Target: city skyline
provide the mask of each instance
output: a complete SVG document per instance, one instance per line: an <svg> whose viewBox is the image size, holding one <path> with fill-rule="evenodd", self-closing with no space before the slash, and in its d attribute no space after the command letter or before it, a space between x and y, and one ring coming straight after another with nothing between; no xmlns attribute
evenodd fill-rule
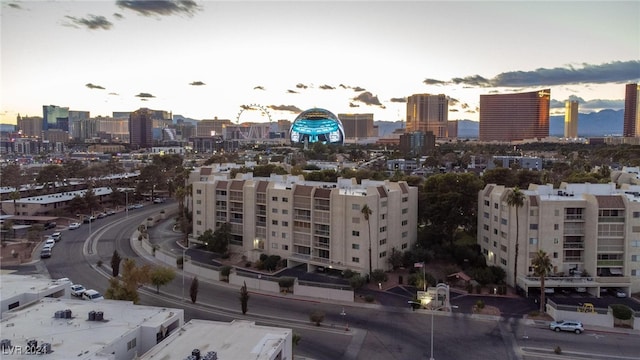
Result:
<svg viewBox="0 0 640 360"><path fill-rule="evenodd" d="M293 120L302 111L318 106L334 113L373 113L376 121L406 120L406 99L413 94L443 94L449 97L449 120L478 120L480 95L516 93L551 88L551 115L563 113L565 100L578 100L580 112L624 108L625 83L640 82L640 2L447 2L425 1L410 2L358 1L249 2L187 1L99 1L75 2L3 1L1 17L2 95L0 123L16 123L16 116L42 116L42 106L51 104L91 112L91 116L110 116L112 112L137 110L144 107L198 119L235 119L243 107L256 103L268 108L273 120ZM240 121L265 121L259 111L244 111Z"/></svg>

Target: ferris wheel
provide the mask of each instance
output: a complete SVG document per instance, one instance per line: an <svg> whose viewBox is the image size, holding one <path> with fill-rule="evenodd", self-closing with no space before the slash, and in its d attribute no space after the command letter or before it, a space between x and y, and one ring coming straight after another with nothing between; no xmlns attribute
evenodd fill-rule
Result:
<svg viewBox="0 0 640 360"><path fill-rule="evenodd" d="M248 105L242 105L236 117L236 122L237 126L241 126L241 119L243 115L246 115L252 112L257 112L260 117L260 121L253 121L245 127L244 126L240 129L240 134L243 138L248 140L269 139L270 132L274 131L273 126L273 121L267 108L259 104L250 104ZM266 121L264 121L266 117Z"/></svg>

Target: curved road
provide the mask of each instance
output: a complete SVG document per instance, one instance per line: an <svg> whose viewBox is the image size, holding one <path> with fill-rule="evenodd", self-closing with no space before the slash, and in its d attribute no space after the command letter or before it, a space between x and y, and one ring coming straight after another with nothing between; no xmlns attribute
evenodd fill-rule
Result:
<svg viewBox="0 0 640 360"><path fill-rule="evenodd" d="M176 279L160 289L160 294L155 294L155 288L145 287L140 290L141 303L147 305L184 308L186 321L195 318L225 321L236 319L248 319L264 325L290 327L303 338L295 350L296 356L312 359L426 359L430 357L431 316L421 311L412 312L407 306L403 308L351 303L335 304L304 300L251 291L248 315L241 315L238 297L239 289L226 283L212 282L200 279L199 293L196 305L182 299L182 293L187 298L191 277L178 270ZM569 351L616 355L625 360L637 358L637 348L629 335L601 335L591 338L587 332L581 336L570 334L557 334L548 330L524 325L515 320L497 321L493 319L479 320L460 314L445 316L438 314L435 318L434 357L438 359L537 359L548 358L536 348L560 345L565 353ZM52 278L69 277L75 282L104 292L108 286L109 273L94 266L100 259L108 266L113 251L117 249L123 258L132 258L139 264L153 263L153 258L145 254L141 257L131 248L130 238L137 226L151 214L157 214L160 209L176 207L175 202L161 205L150 205L125 213L97 220L92 225L92 235L86 223L76 230L63 232L63 239L55 245L53 257L43 260ZM315 310L323 311L326 315L321 327L310 325L309 314ZM532 352L521 352L521 346L531 346Z"/></svg>

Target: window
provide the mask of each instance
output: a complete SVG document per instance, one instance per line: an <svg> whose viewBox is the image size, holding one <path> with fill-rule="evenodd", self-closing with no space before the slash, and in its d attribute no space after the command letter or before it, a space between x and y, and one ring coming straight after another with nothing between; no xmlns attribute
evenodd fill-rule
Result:
<svg viewBox="0 0 640 360"><path fill-rule="evenodd" d="M403 226L409 225L408 224L408 220L403 220L401 224Z"/></svg>
<svg viewBox="0 0 640 360"><path fill-rule="evenodd" d="M497 247L497 241L493 241L493 247Z"/></svg>
<svg viewBox="0 0 640 360"><path fill-rule="evenodd" d="M498 233L498 230L497 229L493 229L494 236L495 235L499 234Z"/></svg>
<svg viewBox="0 0 640 360"><path fill-rule="evenodd" d="M356 224L360 223L360 218L358 217L353 217L352 219L352 223Z"/></svg>
<svg viewBox="0 0 640 360"><path fill-rule="evenodd" d="M499 209L499 204L498 203L494 203L494 207L495 209Z"/></svg>
<svg viewBox="0 0 640 360"><path fill-rule="evenodd" d="M483 240L486 244L487 243L489 242L489 238L487 236L483 236Z"/></svg>
<svg viewBox="0 0 640 360"><path fill-rule="evenodd" d="M484 223L483 228L484 230L488 231L489 229L489 225L485 224Z"/></svg>
<svg viewBox="0 0 640 360"><path fill-rule="evenodd" d="M386 257L386 251L384 251L379 254L379 258L383 258Z"/></svg>
<svg viewBox="0 0 640 360"><path fill-rule="evenodd" d="M199 200L196 200L196 204L200 205L201 204L201 200L197 199Z"/></svg>
<svg viewBox="0 0 640 360"><path fill-rule="evenodd" d="M408 208L403 208L402 210L402 214L407 214L408 212Z"/></svg>
<svg viewBox="0 0 640 360"><path fill-rule="evenodd" d="M275 237L276 235L276 231L272 231L271 233L272 237Z"/></svg>
<svg viewBox="0 0 640 360"><path fill-rule="evenodd" d="M487 200L484 200L484 204L485 206L489 206L490 204L491 203Z"/></svg>
<svg viewBox="0 0 640 360"><path fill-rule="evenodd" d="M361 249L360 248L360 244L353 243L352 245L352 249L357 250Z"/></svg>
<svg viewBox="0 0 640 360"><path fill-rule="evenodd" d="M484 218L489 219L489 213L488 212L484 212L483 215Z"/></svg>
<svg viewBox="0 0 640 360"><path fill-rule="evenodd" d="M640 240L634 240L630 241L631 248L632 247L640 247Z"/></svg>
<svg viewBox="0 0 640 360"><path fill-rule="evenodd" d="M529 240L529 244L532 245L536 245L538 243L538 239L536 238L530 238Z"/></svg>
<svg viewBox="0 0 640 360"><path fill-rule="evenodd" d="M381 207L387 207L387 201L382 201L381 203Z"/></svg>
<svg viewBox="0 0 640 360"><path fill-rule="evenodd" d="M401 246L401 249L405 249L409 246L408 245L407 243L403 243Z"/></svg>
<svg viewBox="0 0 640 360"><path fill-rule="evenodd" d="M288 198L287 197L283 197L282 200L282 202L287 203L288 203Z"/></svg>
<svg viewBox="0 0 640 360"><path fill-rule="evenodd" d="M505 245L501 245L501 251L503 252L507 252L507 246Z"/></svg>
<svg viewBox="0 0 640 360"><path fill-rule="evenodd" d="M285 239L287 238L287 233L283 232L282 233L282 238Z"/></svg>
<svg viewBox="0 0 640 360"><path fill-rule="evenodd" d="M200 209L199 211L198 209L196 212L197 215L200 215L201 213Z"/></svg>
<svg viewBox="0 0 640 360"><path fill-rule="evenodd" d="M554 230L559 230L559 224L554 224Z"/></svg>
<svg viewBox="0 0 640 360"><path fill-rule="evenodd" d="M554 252L553 254L553 258L555 259L558 258L558 252Z"/></svg>
<svg viewBox="0 0 640 360"><path fill-rule="evenodd" d="M379 232L385 232L387 229L387 227L385 226L381 227L380 226Z"/></svg>
<svg viewBox="0 0 640 360"><path fill-rule="evenodd" d="M355 230L352 230L352 236L354 236L358 237L359 235L359 231Z"/></svg>
<svg viewBox="0 0 640 360"><path fill-rule="evenodd" d="M272 220L272 225L278 225L278 220Z"/></svg>
<svg viewBox="0 0 640 360"><path fill-rule="evenodd" d="M273 201L277 202L278 201L278 197L277 196L273 196L272 198L272 202Z"/></svg>
<svg viewBox="0 0 640 360"><path fill-rule="evenodd" d="M558 244L559 243L559 239L558 238L554 238L554 244Z"/></svg>
<svg viewBox="0 0 640 360"><path fill-rule="evenodd" d="M640 212L633 212L633 218L640 218Z"/></svg>
<svg viewBox="0 0 640 360"><path fill-rule="evenodd" d="M503 225L507 225L507 219L503 218L501 218L501 224Z"/></svg>
<svg viewBox="0 0 640 360"><path fill-rule="evenodd" d="M282 248L282 250L287 250L288 252L288 245L284 245L283 243Z"/></svg>
<svg viewBox="0 0 640 360"><path fill-rule="evenodd" d="M197 189L196 192L196 194L201 194L202 193L201 189Z"/></svg>
<svg viewBox="0 0 640 360"><path fill-rule="evenodd" d="M560 216L560 213L559 209L554 209L554 216Z"/></svg>
<svg viewBox="0 0 640 360"><path fill-rule="evenodd" d="M357 263L359 263L359 258L357 257L352 257L352 262Z"/></svg>
<svg viewBox="0 0 640 360"><path fill-rule="evenodd" d="M632 269L631 272L631 276L640 276L640 271L636 270L637 269Z"/></svg>
<svg viewBox="0 0 640 360"><path fill-rule="evenodd" d="M286 209L282 209L282 214L287 215L288 214L288 210Z"/></svg>
<svg viewBox="0 0 640 360"><path fill-rule="evenodd" d="M136 346L136 338L131 339L133 340L127 342L127 351L134 349Z"/></svg>
<svg viewBox="0 0 640 360"><path fill-rule="evenodd" d="M406 197L402 197L402 202L405 203L403 202L408 202L408 196L404 196Z"/></svg>
<svg viewBox="0 0 640 360"><path fill-rule="evenodd" d="M282 226L284 227L288 227L288 221L282 221Z"/></svg>
<svg viewBox="0 0 640 360"><path fill-rule="evenodd" d="M507 263L506 259L502 258L500 258L500 263L505 266L507 265Z"/></svg>
<svg viewBox="0 0 640 360"><path fill-rule="evenodd" d="M386 218L386 214L381 214L381 220L385 220Z"/></svg>
<svg viewBox="0 0 640 360"><path fill-rule="evenodd" d="M278 244L276 243L272 243L272 246L270 246L274 249L278 249Z"/></svg>
<svg viewBox="0 0 640 360"><path fill-rule="evenodd" d="M530 230L537 230L538 228L538 224L530 224Z"/></svg>
<svg viewBox="0 0 640 360"><path fill-rule="evenodd" d="M380 245L382 245L386 244L387 241L386 238L385 239L381 239L379 242Z"/></svg>
<svg viewBox="0 0 640 360"><path fill-rule="evenodd" d="M408 236L408 232L404 231L406 232L402 232L402 238L406 238Z"/></svg>
<svg viewBox="0 0 640 360"><path fill-rule="evenodd" d="M352 204L352 210L360 210L360 205L358 204Z"/></svg>
<svg viewBox="0 0 640 360"><path fill-rule="evenodd" d="M496 215L494 215L494 219L493 219L496 223L498 220L498 216Z"/></svg>

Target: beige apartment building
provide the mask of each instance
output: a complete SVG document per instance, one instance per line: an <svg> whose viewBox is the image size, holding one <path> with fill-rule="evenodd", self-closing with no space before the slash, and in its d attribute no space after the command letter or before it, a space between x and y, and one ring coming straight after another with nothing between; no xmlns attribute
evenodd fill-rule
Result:
<svg viewBox="0 0 640 360"><path fill-rule="evenodd" d="M616 288L625 291L627 295L640 291L640 185L624 185L619 190L614 183L604 184L563 184L555 190L551 185L531 185L524 193L524 206L518 209L507 205L507 197L512 189L491 183L478 193L478 242L489 265L496 265L506 269L508 285L516 285L527 292L532 288L540 288L539 279L533 276L532 259L538 250L544 250L552 260L552 273L545 282L545 287L571 289L583 291L599 296L601 290ZM517 277L513 279L516 237L517 231L519 242ZM518 231L515 217L518 217Z"/></svg>
<svg viewBox="0 0 640 360"><path fill-rule="evenodd" d="M365 274L369 272L369 246L371 246L371 268L389 270L390 266L388 260L394 250L402 252L411 248L417 237L417 188L408 186L407 182L398 182L363 180L359 185L355 179L340 179L335 183L306 181L302 176L282 175L272 175L268 178L255 178L250 174L238 174L237 179L228 179L222 175L214 175L211 168L200 168L193 173L193 238L197 238L208 229L216 229L225 222L230 223L233 239L230 244L232 252L241 252L251 261L257 260L261 254L278 255L287 260L289 267L306 264L308 270L313 271L319 268L348 269ZM362 210L366 204L371 210L369 221L365 220Z"/></svg>

